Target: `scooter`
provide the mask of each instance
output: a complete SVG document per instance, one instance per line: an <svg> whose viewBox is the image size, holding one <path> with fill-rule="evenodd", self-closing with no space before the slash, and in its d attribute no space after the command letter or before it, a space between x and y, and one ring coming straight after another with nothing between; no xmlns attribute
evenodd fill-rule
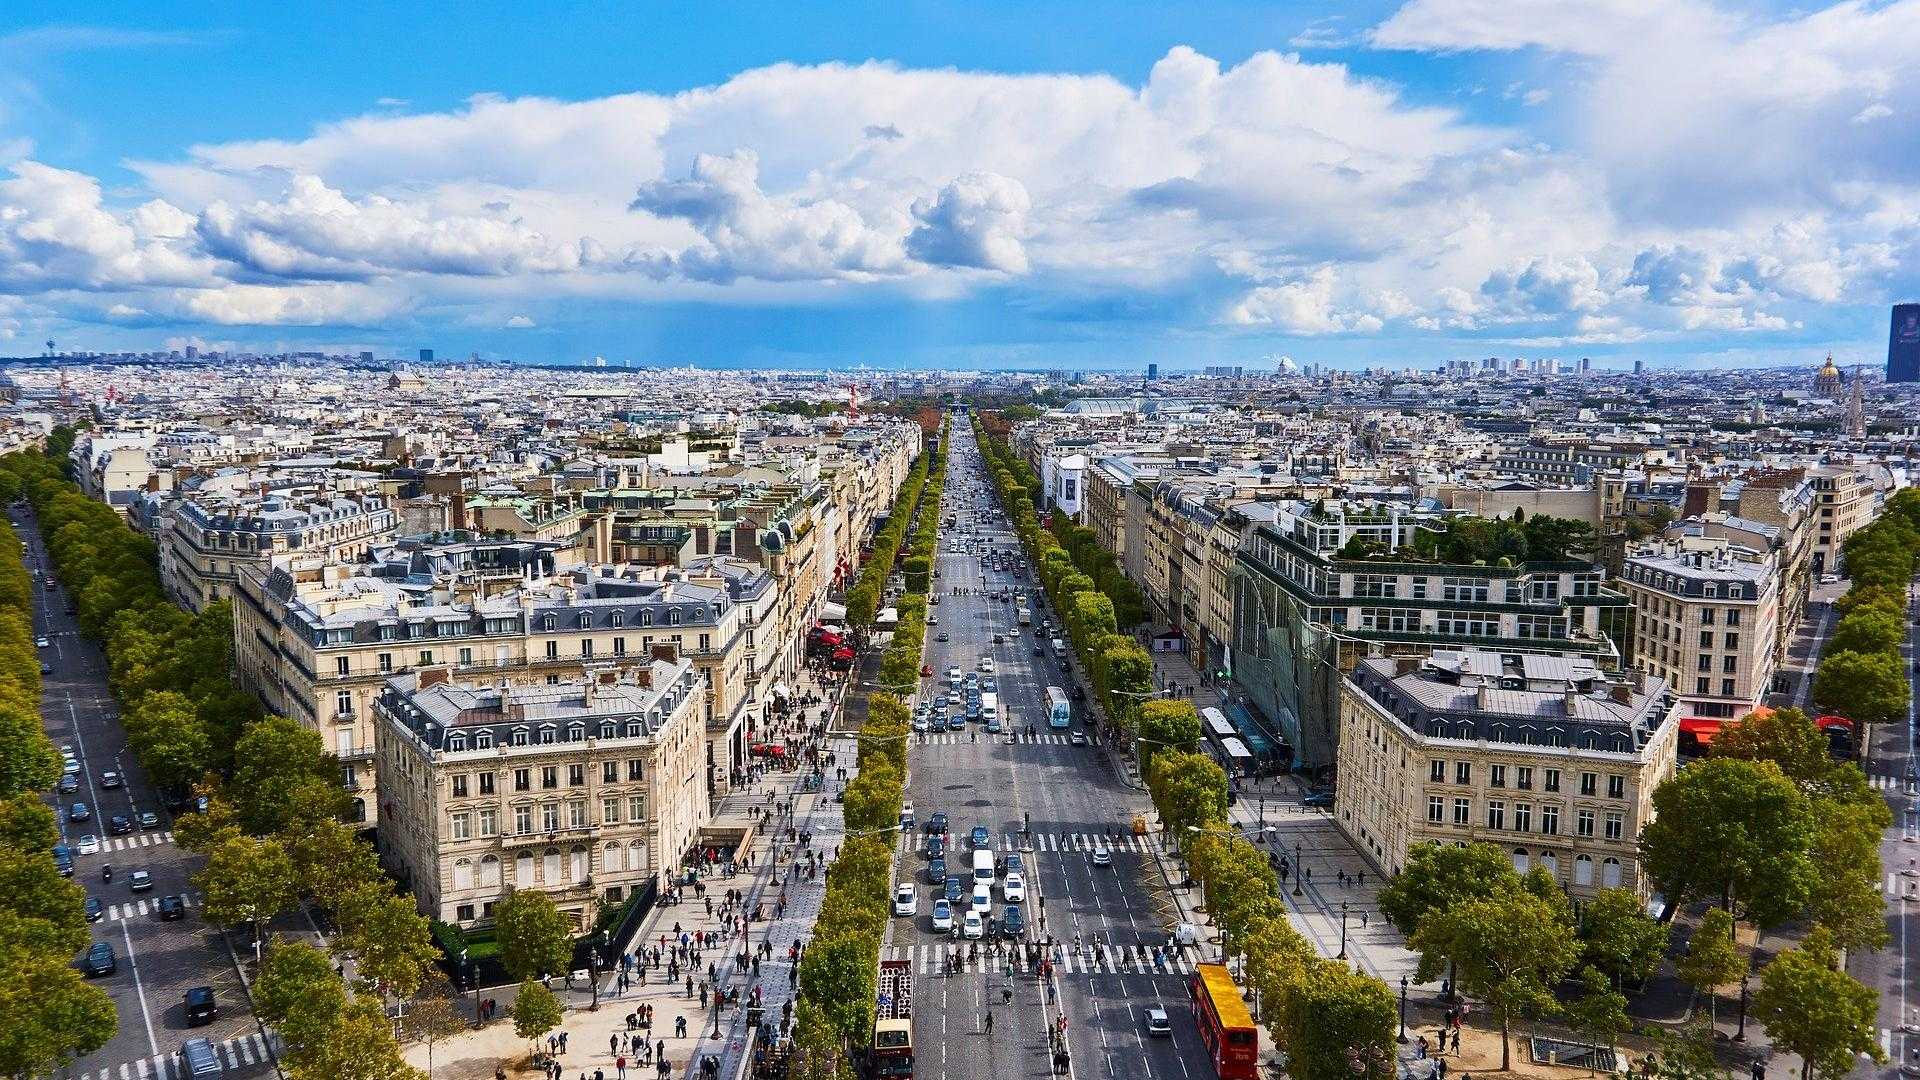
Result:
<svg viewBox="0 0 1920 1080"><path fill-rule="evenodd" d="M112 879L112 867L109 865L103 865L102 870L102 880L109 883Z"/></svg>

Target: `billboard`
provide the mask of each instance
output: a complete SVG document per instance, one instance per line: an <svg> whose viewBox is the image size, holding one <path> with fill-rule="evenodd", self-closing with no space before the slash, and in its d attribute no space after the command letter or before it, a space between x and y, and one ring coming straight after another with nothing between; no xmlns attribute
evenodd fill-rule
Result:
<svg viewBox="0 0 1920 1080"><path fill-rule="evenodd" d="M1886 376L1886 382L1920 382L1920 304L1908 303L1894 306L1892 310Z"/></svg>

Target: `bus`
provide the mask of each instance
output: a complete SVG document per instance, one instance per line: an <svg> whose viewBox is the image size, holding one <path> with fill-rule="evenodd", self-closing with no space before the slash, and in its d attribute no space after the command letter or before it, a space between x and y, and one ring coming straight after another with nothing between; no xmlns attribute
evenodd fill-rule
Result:
<svg viewBox="0 0 1920 1080"><path fill-rule="evenodd" d="M1058 687L1048 686L1046 692L1049 728L1064 729L1070 727L1072 722L1071 702L1065 690Z"/></svg>
<svg viewBox="0 0 1920 1080"><path fill-rule="evenodd" d="M1257 1036L1250 1012L1225 965L1197 964L1189 986L1195 1021L1200 1036L1220 1080L1255 1080L1258 1074Z"/></svg>
<svg viewBox="0 0 1920 1080"><path fill-rule="evenodd" d="M1238 733L1232 724L1218 708L1213 706L1206 706L1199 710L1205 738L1212 746L1219 747L1228 739L1237 737Z"/></svg>
<svg viewBox="0 0 1920 1080"><path fill-rule="evenodd" d="M1214 752L1214 757L1228 777L1252 777L1255 773L1253 756L1241 739L1236 736L1231 736L1222 740Z"/></svg>

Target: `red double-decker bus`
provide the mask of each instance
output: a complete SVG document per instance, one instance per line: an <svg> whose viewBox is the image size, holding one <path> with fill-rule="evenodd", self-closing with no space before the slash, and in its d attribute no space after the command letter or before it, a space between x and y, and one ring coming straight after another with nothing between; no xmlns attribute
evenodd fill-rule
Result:
<svg viewBox="0 0 1920 1080"><path fill-rule="evenodd" d="M1190 982L1190 993L1197 1029L1220 1080L1256 1080L1258 1072L1258 1042L1253 1018L1238 988L1234 983L1226 967L1216 964L1198 964Z"/></svg>

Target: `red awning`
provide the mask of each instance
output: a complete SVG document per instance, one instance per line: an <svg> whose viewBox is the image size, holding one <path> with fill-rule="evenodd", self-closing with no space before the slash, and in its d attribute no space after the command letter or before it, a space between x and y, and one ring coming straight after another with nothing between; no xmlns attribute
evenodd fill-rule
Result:
<svg viewBox="0 0 1920 1080"><path fill-rule="evenodd" d="M1688 717L1680 719L1680 732L1692 734L1701 744L1708 744L1722 729L1725 721L1717 718Z"/></svg>

